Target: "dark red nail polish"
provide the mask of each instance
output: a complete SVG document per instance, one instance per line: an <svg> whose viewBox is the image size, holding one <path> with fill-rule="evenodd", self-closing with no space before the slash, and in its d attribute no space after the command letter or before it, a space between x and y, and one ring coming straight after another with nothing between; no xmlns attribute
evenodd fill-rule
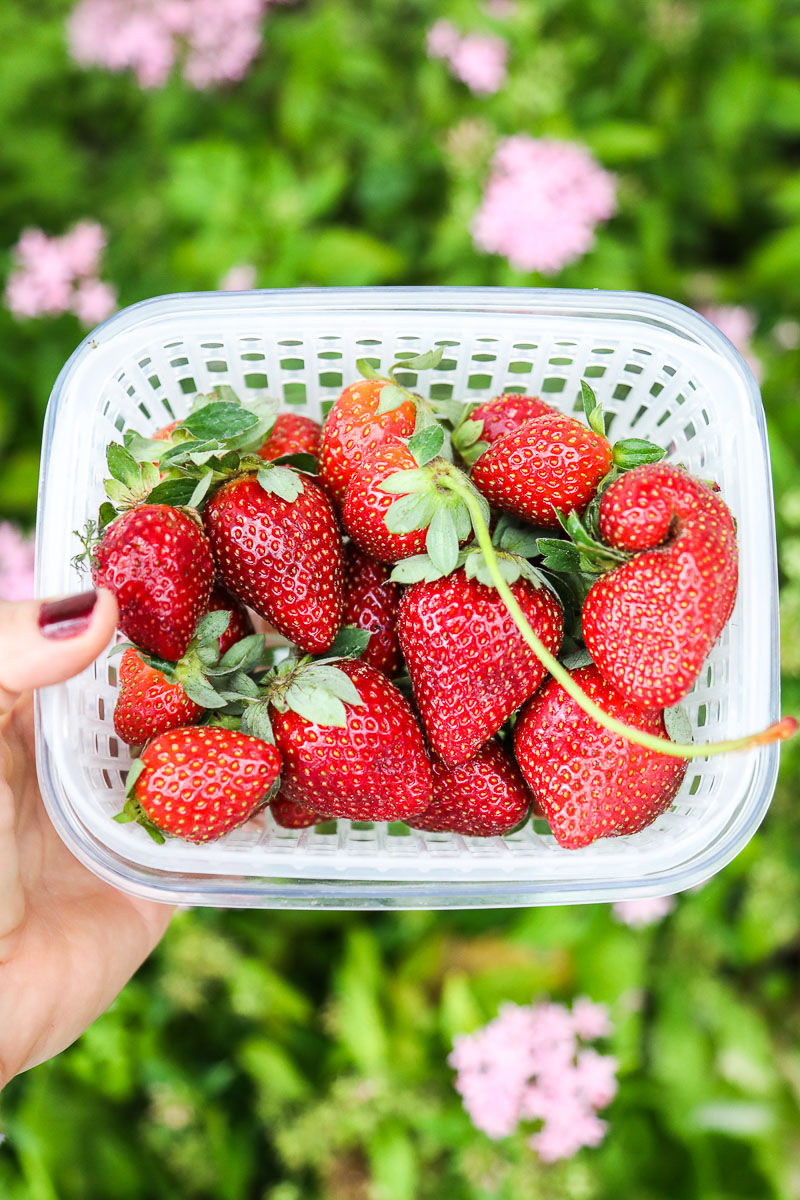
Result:
<svg viewBox="0 0 800 1200"><path fill-rule="evenodd" d="M40 609L38 619L39 628L44 636L55 639L64 639L76 636L82 633L88 628L97 599L97 591L91 590L57 600L44 603Z"/></svg>

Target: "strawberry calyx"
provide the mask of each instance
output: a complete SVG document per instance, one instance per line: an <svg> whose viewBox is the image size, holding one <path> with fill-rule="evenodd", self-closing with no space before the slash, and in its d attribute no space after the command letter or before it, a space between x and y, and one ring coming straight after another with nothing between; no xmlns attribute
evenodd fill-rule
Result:
<svg viewBox="0 0 800 1200"><path fill-rule="evenodd" d="M147 816L135 795L135 784L146 765L141 758L137 758L132 761L125 782L125 800L122 810L113 817L116 822L123 824L136 822L143 828L155 843L161 845L165 844L166 836Z"/></svg>
<svg viewBox="0 0 800 1200"><path fill-rule="evenodd" d="M395 410L410 400L416 411L415 433L436 425L443 419L455 425L462 419L466 406L459 401L426 399L406 386L398 376L396 372L409 371L418 372L435 368L442 360L444 348L440 346L421 354L400 357L388 370L387 374L381 374L374 362L366 358L358 359L356 365L359 372L365 379L383 382L375 415L379 416ZM449 433L445 433L445 440L449 448Z"/></svg>
<svg viewBox="0 0 800 1200"><path fill-rule="evenodd" d="M666 452L663 448L643 439L637 438L627 438L612 444L612 460L619 473L643 464L657 462L664 458ZM584 413L590 428L602 437L607 437L608 418L591 387L585 380L581 380L581 391Z"/></svg>
<svg viewBox="0 0 800 1200"><path fill-rule="evenodd" d="M262 681L256 698L246 706L241 718L241 732L274 742L269 713L270 707L281 714L291 710L309 722L326 726L345 728L347 724L347 707L361 707L365 704L353 682L336 664L345 661L343 657L314 659L306 655L302 659L290 658L276 665Z"/></svg>

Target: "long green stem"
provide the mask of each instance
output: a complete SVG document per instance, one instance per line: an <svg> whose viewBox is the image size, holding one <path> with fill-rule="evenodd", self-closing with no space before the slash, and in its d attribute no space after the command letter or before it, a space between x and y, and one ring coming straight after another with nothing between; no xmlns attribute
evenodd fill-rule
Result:
<svg viewBox="0 0 800 1200"><path fill-rule="evenodd" d="M609 715L584 692L558 660L550 653L534 632L500 571L496 553L478 501L471 489L456 477L446 474L439 477L438 483L458 495L469 510L476 536L490 575L496 588L524 639L542 664L584 711L602 726L634 743L656 752L683 759L704 758L784 740L796 733L799 724L793 717L785 717L761 732L735 739L701 745L676 743L636 729Z"/></svg>

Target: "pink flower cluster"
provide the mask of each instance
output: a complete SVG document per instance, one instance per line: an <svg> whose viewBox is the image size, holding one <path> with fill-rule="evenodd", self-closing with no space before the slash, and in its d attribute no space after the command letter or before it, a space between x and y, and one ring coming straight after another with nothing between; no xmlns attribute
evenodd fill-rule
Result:
<svg viewBox="0 0 800 1200"><path fill-rule="evenodd" d="M555 139L539 139L520 134L503 140L495 152L490 177L473 224L473 240L480 250L505 256L514 269L552 275L587 252L593 246L596 223L612 217L616 207L616 182L614 176L599 166L585 146Z"/></svg>
<svg viewBox="0 0 800 1200"><path fill-rule="evenodd" d="M256 269L254 265L242 263L232 266L221 279L218 284L219 290L228 291L251 290L256 287Z"/></svg>
<svg viewBox="0 0 800 1200"><path fill-rule="evenodd" d="M432 26L427 35L427 49L429 56L447 61L454 76L463 82L474 92L480 94L494 94L505 84L507 74L508 44L504 39L494 34L471 33L463 34L447 20L441 19Z"/></svg>
<svg viewBox="0 0 800 1200"><path fill-rule="evenodd" d="M94 221L82 221L61 237L50 237L39 229L28 229L23 232L13 250L15 265L6 284L5 302L14 315L22 318L73 312L88 328L107 318L118 307L115 289L98 278L101 255L106 243L106 236L102 227Z"/></svg>
<svg viewBox="0 0 800 1200"><path fill-rule="evenodd" d="M642 899L637 899L617 902L612 905L612 910L615 918L622 923L634 928L640 928L656 923L661 920L675 908L675 900L673 896L665 896Z"/></svg>
<svg viewBox="0 0 800 1200"><path fill-rule="evenodd" d="M611 1028L606 1007L579 997L570 1010L558 1003L544 1002L527 1006L505 1004L496 1018L477 1032L456 1037L448 1062L458 1072L455 1085L474 1125L495 1140L511 1135L521 1121L542 1121L541 1128L529 1140L543 1161L551 1162L572 1156L583 1146L595 1146L603 1139L607 1127L596 1112L610 1103L616 1093L617 1060L580 1043L609 1035Z"/></svg>
<svg viewBox="0 0 800 1200"><path fill-rule="evenodd" d="M12 601L23 600L32 598L34 589L34 551L32 539L26 538L14 525L4 521L0 523L0 599Z"/></svg>
<svg viewBox="0 0 800 1200"><path fill-rule="evenodd" d="M701 308L700 313L718 328L738 350L751 370L757 382L761 382L763 375L763 364L753 351L750 342L756 326L756 318L752 311L743 306L721 305Z"/></svg>
<svg viewBox="0 0 800 1200"><path fill-rule="evenodd" d="M116 72L133 69L142 88L163 87L178 57L182 57L183 76L192 86L201 89L221 83L239 81L245 74L261 48L263 19L267 6L279 0L80 0L68 21L68 39L72 57L83 66L99 65Z"/></svg>

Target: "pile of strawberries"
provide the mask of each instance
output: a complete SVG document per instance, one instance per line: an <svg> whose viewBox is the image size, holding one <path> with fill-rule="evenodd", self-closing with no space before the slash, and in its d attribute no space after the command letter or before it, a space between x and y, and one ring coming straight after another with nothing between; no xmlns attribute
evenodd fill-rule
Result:
<svg viewBox="0 0 800 1200"><path fill-rule="evenodd" d="M537 397L506 394L476 405L426 400L405 386L403 368L419 373L439 364L439 350L398 363L384 376L362 359L362 379L344 388L322 426L305 416L279 412L273 400L240 401L227 386L195 399L190 415L146 438L131 430L108 448L107 500L85 538L94 583L115 592L124 636L114 723L119 738L142 749L128 775L122 821L138 820L159 841L167 834L198 843L219 839L268 804L277 823L295 829L332 818L404 822L415 828L487 837L513 831L532 813L547 820L559 844L571 848L642 829L672 804L694 747L676 748L667 735L682 724L678 703L691 688L733 608L737 587L737 547L733 520L716 487L662 461L664 450L637 439L610 444L603 414L587 384L582 385L585 420L556 411ZM275 650L276 631L292 648Z"/></svg>

